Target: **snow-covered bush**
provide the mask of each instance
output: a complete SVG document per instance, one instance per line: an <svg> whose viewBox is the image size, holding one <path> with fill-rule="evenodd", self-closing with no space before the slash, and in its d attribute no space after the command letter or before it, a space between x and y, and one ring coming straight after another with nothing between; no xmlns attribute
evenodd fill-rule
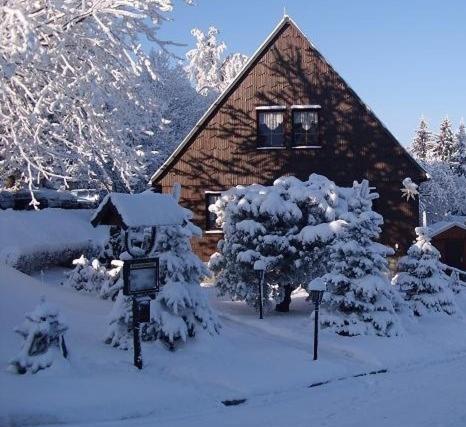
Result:
<svg viewBox="0 0 466 427"><path fill-rule="evenodd" d="M398 335L401 331L393 301L396 297L387 276L388 268L387 255L394 254L391 249L376 242L380 234L383 218L372 210L372 200L378 197L378 193L370 193L368 180L364 180L360 183L355 182L348 198L348 212L341 214L342 230L329 246L329 256L327 260L328 272L322 278L327 284L327 291L324 295L322 306L321 325L332 330L341 335L351 336L366 334L374 334L382 336Z"/></svg>
<svg viewBox="0 0 466 427"><path fill-rule="evenodd" d="M406 256L402 257L398 263L398 272L392 282L399 290L404 298L409 304L415 316L421 316L431 312L442 312L449 315L453 314L457 311L452 294L448 285L449 280L443 270L443 265L440 261L440 252L431 244L428 232L425 228L419 227L416 229L417 237L416 241L409 249Z"/></svg>
<svg viewBox="0 0 466 427"><path fill-rule="evenodd" d="M337 218L341 211L346 211L346 203L337 186L331 181L320 175L312 174L307 181L301 181L293 177L284 177L276 180L272 186L251 185L246 187L238 186L224 193L218 201L210 209L216 213L219 223L223 224L224 239L219 242L218 251L210 259L209 266L216 275L215 283L221 295L228 295L235 300L243 300L257 309L258 305L260 275L253 267L258 260L266 265L264 293L264 304L270 304L270 297L280 304L276 308L281 311L288 311L291 291L308 283L311 278L321 276L324 272L322 258L329 242L338 233L341 223Z"/></svg>
<svg viewBox="0 0 466 427"><path fill-rule="evenodd" d="M104 299L109 298L114 299L118 292L123 287L121 275L121 270L123 265L122 261L114 260L110 263L113 268L107 269L96 258L91 261L82 255L81 257L73 261L74 269L66 275L65 286L71 287L79 291L91 292L97 294Z"/></svg>
<svg viewBox="0 0 466 427"><path fill-rule="evenodd" d="M65 358L69 355L64 338L64 334L68 328L64 323L57 308L46 302L43 297L40 303L32 312L26 314L26 318L23 324L14 330L23 337L24 341L21 351L10 363L10 369L17 373L23 374L29 371L33 373L51 366L58 352Z"/></svg>

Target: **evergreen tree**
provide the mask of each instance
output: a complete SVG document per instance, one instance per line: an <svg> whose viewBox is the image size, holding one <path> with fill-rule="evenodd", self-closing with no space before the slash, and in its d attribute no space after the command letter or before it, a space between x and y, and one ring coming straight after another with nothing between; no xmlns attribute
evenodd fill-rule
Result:
<svg viewBox="0 0 466 427"><path fill-rule="evenodd" d="M372 210L372 200L379 196L375 193L370 193L368 180L364 180L360 183L354 182L352 194L348 201L348 212L340 216L345 221L343 225L343 232L330 244L329 272L322 277L327 284L327 291L324 295L321 325L332 330L341 335L350 336L366 334L374 334L382 336L398 335L401 331L398 318L395 312L394 302L396 296L387 277L388 268L387 255L394 254L391 249L375 242L379 237L383 220L381 216Z"/></svg>
<svg viewBox="0 0 466 427"><path fill-rule="evenodd" d="M420 160L426 160L430 148L432 143L432 135L428 128L428 123L422 116L418 128L415 132L415 136L410 150L414 157Z"/></svg>
<svg viewBox="0 0 466 427"><path fill-rule="evenodd" d="M234 300L240 300L257 309L259 304L259 284L262 276L254 268L257 261L266 265L263 306L268 306L274 299L278 304L277 311L288 311L291 291L306 284L313 275L321 275L321 266L322 250L338 228L336 214L339 198L337 186L333 182L322 176L314 174L308 180L303 182L293 177L285 177L277 179L272 186L251 185L246 187L238 186L224 193L214 206L209 207L217 216L219 223L223 224L224 239L218 244L218 252L211 257L209 266L216 275L215 285L221 295L228 295Z"/></svg>
<svg viewBox="0 0 466 427"><path fill-rule="evenodd" d="M123 350L127 350L132 347L133 316L132 315L132 302L131 297L123 295L123 291L121 289L117 296L109 316L109 325L105 339L105 343Z"/></svg>
<svg viewBox="0 0 466 427"><path fill-rule="evenodd" d="M449 279L448 284L450 289L454 294L458 294L462 292L461 291L465 289L466 283L462 281L461 280L457 271L453 271L450 276Z"/></svg>
<svg viewBox="0 0 466 427"><path fill-rule="evenodd" d="M454 158L456 149L456 145L451 123L447 116L440 125L440 133L436 136L435 141L433 145L433 149L432 153L435 161L437 160L450 163L453 158Z"/></svg>
<svg viewBox="0 0 466 427"><path fill-rule="evenodd" d="M151 328L156 336L161 339L173 350L175 342L179 340L186 341L188 337L193 337L199 325L212 334L219 331L220 325L215 314L211 309L206 296L200 285L202 279L209 276L210 272L198 257L193 253L190 242L192 237L201 235L201 230L188 220L182 225L162 227L158 229L155 255L159 257L160 269L161 290L156 299L151 305Z"/></svg>
<svg viewBox="0 0 466 427"><path fill-rule="evenodd" d="M46 302L43 296L40 303L32 312L26 314L26 318L23 324L14 330L25 339L20 353L9 363L11 368L15 373L23 374L29 371L33 373L51 366L54 358L54 350L59 350L65 359L68 355L68 351L65 344L64 334L68 328L63 322L57 308Z"/></svg>
<svg viewBox="0 0 466 427"><path fill-rule="evenodd" d="M457 172L461 175L466 176L466 127L463 118L460 123L458 132L456 135L456 145L457 147L455 160Z"/></svg>
<svg viewBox="0 0 466 427"><path fill-rule="evenodd" d="M399 290L404 299L409 303L411 309L415 316L421 316L431 312L443 312L450 315L456 313L456 308L453 297L448 285L448 279L443 270L440 260L440 252L431 244L428 232L425 228L419 227L416 229L417 237L416 241L409 249L407 255L401 258L398 263L398 272L392 282Z"/></svg>

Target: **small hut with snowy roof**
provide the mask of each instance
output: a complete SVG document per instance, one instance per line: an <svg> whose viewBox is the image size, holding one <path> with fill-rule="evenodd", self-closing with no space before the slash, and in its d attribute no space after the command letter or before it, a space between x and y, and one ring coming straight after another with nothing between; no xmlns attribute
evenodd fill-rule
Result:
<svg viewBox="0 0 466 427"><path fill-rule="evenodd" d="M441 261L451 267L466 271L466 216L454 216L446 220L437 222L429 226L430 236L435 247L441 252Z"/></svg>

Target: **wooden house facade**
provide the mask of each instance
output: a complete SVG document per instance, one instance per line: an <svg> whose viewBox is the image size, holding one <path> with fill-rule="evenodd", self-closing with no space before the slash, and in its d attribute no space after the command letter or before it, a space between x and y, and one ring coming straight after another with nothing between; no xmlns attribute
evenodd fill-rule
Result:
<svg viewBox="0 0 466 427"><path fill-rule="evenodd" d="M182 185L181 204L194 211L194 220L205 232L203 237L194 243L195 250L205 260L215 251L217 242L222 236L221 231L215 229L214 219L207 209L220 192L235 186L256 183L268 185L282 175L293 175L300 179L307 179L311 173L322 174L335 181L338 185L351 186L353 181L366 178L381 196L375 203L375 208L385 219L381 241L404 252L414 239L414 229L419 223L418 200L402 200L400 189L403 178L410 177L418 183L426 179L425 171L417 164L381 122L324 58L291 19L286 15L257 51L232 83L209 109L190 133L152 178L152 185L159 191L168 192L176 182Z"/></svg>
<svg viewBox="0 0 466 427"><path fill-rule="evenodd" d="M440 251L441 257L441 261L449 266L466 272L466 217L463 217L461 220L443 221L433 224L429 227L433 245Z"/></svg>

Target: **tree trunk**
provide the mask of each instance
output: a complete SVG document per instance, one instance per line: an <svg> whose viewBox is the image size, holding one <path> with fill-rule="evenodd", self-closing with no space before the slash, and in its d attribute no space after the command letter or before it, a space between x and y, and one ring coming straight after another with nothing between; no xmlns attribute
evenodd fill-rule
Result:
<svg viewBox="0 0 466 427"><path fill-rule="evenodd" d="M290 302L291 304L291 298L292 288L290 285L286 285L284 289L284 297L281 303L277 304L275 310L278 312L289 312Z"/></svg>

